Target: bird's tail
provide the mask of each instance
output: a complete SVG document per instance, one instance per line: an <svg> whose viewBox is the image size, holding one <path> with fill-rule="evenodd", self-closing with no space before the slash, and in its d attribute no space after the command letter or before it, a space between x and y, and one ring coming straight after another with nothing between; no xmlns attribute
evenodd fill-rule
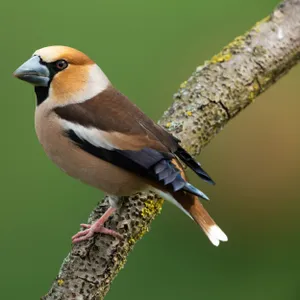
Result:
<svg viewBox="0 0 300 300"><path fill-rule="evenodd" d="M221 241L226 242L228 239L226 235L220 228L208 213L196 196L194 195L183 192L178 192L173 194L173 196L179 203L182 207L202 229L214 246L218 246Z"/></svg>
<svg viewBox="0 0 300 300"><path fill-rule="evenodd" d="M183 191L172 192L172 197L180 204L180 208L194 220L202 229L214 246L218 246L221 241L226 242L228 239L226 235L220 228L212 218L203 206L199 200L198 197L193 194L188 193ZM180 171L182 177L187 181L187 177L184 171L182 166L178 160L174 160L172 161Z"/></svg>

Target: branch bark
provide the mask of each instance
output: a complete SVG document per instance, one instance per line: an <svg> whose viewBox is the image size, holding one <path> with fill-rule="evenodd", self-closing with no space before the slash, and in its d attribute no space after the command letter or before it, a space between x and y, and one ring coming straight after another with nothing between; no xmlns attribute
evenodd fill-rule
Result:
<svg viewBox="0 0 300 300"><path fill-rule="evenodd" d="M252 29L243 35L238 37L218 54L197 69L188 80L181 84L179 91L174 96L175 101L164 114L159 123L182 141L182 145L193 155L198 155L203 147L223 128L226 123L252 102L259 95L290 70L300 59L300 0L288 0L283 2L274 10L272 14L256 24ZM103 299L110 287L111 282L125 264L127 256L135 244L149 229L151 223L161 210L164 201L152 192L136 194L130 197L113 217L105 225L123 234L124 240L120 241L106 235L98 235L89 241L74 246L64 261L57 277L47 295L43 296L42 300L64 300L68 299L85 300L96 300ZM108 206L107 196L93 211L88 219L90 223L101 216Z"/></svg>

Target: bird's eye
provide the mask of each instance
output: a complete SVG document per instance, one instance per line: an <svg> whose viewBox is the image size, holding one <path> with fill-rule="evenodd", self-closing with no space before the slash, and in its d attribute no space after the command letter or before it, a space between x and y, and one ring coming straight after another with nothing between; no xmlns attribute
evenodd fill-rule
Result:
<svg viewBox="0 0 300 300"><path fill-rule="evenodd" d="M58 70L62 70L66 68L68 65L68 63L64 60L58 60L55 64L55 65Z"/></svg>

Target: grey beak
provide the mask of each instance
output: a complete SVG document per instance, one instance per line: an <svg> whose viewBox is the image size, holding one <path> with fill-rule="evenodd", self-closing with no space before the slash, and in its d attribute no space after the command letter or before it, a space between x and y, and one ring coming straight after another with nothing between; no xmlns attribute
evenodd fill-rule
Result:
<svg viewBox="0 0 300 300"><path fill-rule="evenodd" d="M48 86L50 79L50 73L46 65L41 64L39 56L33 56L18 68L13 74L15 77L30 83L36 86Z"/></svg>

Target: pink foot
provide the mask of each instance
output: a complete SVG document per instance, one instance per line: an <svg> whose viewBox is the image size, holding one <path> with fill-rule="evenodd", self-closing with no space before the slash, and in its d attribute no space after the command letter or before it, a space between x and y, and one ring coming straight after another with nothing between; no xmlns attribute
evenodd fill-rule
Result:
<svg viewBox="0 0 300 300"><path fill-rule="evenodd" d="M86 228L85 230L81 231L80 231L72 237L72 241L73 243L77 243L81 241L87 240L92 237L95 233L101 233L106 234L122 239L122 235L115 231L104 227L104 224L112 213L115 211L115 208L109 208L100 219L99 219L93 224L92 225L88 224L81 224L81 227Z"/></svg>
<svg viewBox="0 0 300 300"><path fill-rule="evenodd" d="M101 233L111 235L113 236L121 239L123 237L119 233L113 230L103 227L103 225L99 224L98 226L97 222L91 225L89 224L81 224L82 227L87 228L86 230L80 231L72 237L72 241L73 243L77 243L81 241L87 240L93 236L95 232L96 233Z"/></svg>

